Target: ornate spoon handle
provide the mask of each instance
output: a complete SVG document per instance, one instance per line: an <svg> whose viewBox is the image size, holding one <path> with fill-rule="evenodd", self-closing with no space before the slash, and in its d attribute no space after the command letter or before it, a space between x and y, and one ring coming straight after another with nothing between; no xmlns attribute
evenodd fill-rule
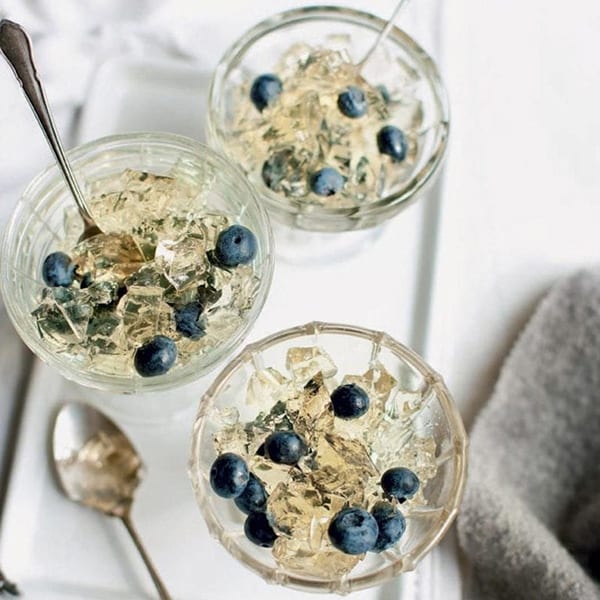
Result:
<svg viewBox="0 0 600 600"><path fill-rule="evenodd" d="M67 158L49 109L44 90L35 66L30 39L25 31L20 25L4 18L0 23L0 50L10 65L43 131L51 149L60 167L69 188L76 202L86 229L99 230L88 209L84 197Z"/></svg>

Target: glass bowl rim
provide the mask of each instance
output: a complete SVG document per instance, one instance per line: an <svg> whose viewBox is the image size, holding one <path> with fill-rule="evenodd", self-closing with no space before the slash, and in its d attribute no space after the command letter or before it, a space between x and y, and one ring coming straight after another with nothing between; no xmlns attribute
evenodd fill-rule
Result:
<svg viewBox="0 0 600 600"><path fill-rule="evenodd" d="M468 439L461 415L440 374L427 364L423 358L413 350L386 333L353 325L327 322L313 321L306 324L281 330L245 346L218 374L211 385L202 396L193 428L188 472L200 511L212 536L216 538L228 552L262 577L297 589L316 591L333 591L342 594L378 585L401 572L412 571L418 564L445 535L457 516L466 485ZM202 422L212 408L211 400L219 395L233 374L256 354L281 343L300 337L319 334L344 335L368 340L388 349L421 373L428 386L435 391L455 441L454 446L456 469L452 489L452 500L441 513L443 520L433 535L423 540L410 554L402 556L375 572L353 578L350 574L341 578L316 581L300 574L286 573L280 578L276 568L266 567L258 560L237 547L225 534L209 506L206 497L200 490L200 468L199 463L200 429ZM352 582L352 590L337 589L336 584ZM268 579L268 573L275 577Z"/></svg>
<svg viewBox="0 0 600 600"><path fill-rule="evenodd" d="M360 206L336 208L307 204L297 201L282 202L280 197L265 187L258 191L274 214L283 213L289 216L309 215L336 222L349 218L356 219L374 214L385 213L409 204L418 198L418 192L429 182L443 162L447 151L450 128L450 111L447 93L436 64L429 54L410 36L395 25L390 31L387 39L408 51L418 63L431 86L440 108L440 140L421 169L399 190L375 201ZM343 6L323 5L314 5L283 11L261 21L248 30L226 50L215 69L209 86L207 120L207 138L215 145L218 152L227 156L220 130L216 125L217 105L221 90L232 64L240 60L251 46L263 36L291 24L320 20L339 20L366 27L378 32L386 25L387 21L368 12Z"/></svg>
<svg viewBox="0 0 600 600"><path fill-rule="evenodd" d="M178 149L194 153L200 161L207 156L231 174L247 191L249 200L253 205L259 222L264 244L262 267L264 272L257 296L252 307L253 318L245 324L203 368L192 369L193 360L184 367L182 377L170 380L168 372L164 377L140 378L86 373L85 369L79 368L64 360L57 360L53 351L38 337L31 335L29 330L21 325L9 279L8 273L14 262L2 260L0 266L0 290L10 320L22 340L36 356L67 379L88 387L114 393L125 394L153 392L172 389L188 384L208 374L233 353L245 339L264 306L271 286L274 268L273 251L274 247L273 234L269 218L254 187L250 185L241 168L206 144L182 135L164 132L139 131L108 135L78 145L67 151L68 158L77 171L78 163L93 160L106 151L116 151L134 144L153 143L157 145L171 145L174 152ZM1 232L0 243L0 256L7 256L16 237L23 234L18 231L19 223L26 212L62 182L62 175L55 163L51 163L31 179L22 192Z"/></svg>

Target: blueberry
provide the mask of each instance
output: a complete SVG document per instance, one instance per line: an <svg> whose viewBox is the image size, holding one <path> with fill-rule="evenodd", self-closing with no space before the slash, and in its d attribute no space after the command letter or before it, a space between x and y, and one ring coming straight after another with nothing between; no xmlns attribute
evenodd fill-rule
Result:
<svg viewBox="0 0 600 600"><path fill-rule="evenodd" d="M235 224L229 227L220 233L216 241L215 256L218 262L225 267L235 267L241 264L246 264L252 261L256 255L257 249L257 241L255 236L250 230L243 226Z"/></svg>
<svg viewBox="0 0 600 600"><path fill-rule="evenodd" d="M247 538L253 543L265 548L272 547L277 537L270 524L265 513L263 512L253 512L248 515L244 525L244 531Z"/></svg>
<svg viewBox="0 0 600 600"><path fill-rule="evenodd" d="M407 142L404 133L396 127L388 125L380 129L377 135L377 141L379 152L390 156L393 162L400 162L405 159L407 152Z"/></svg>
<svg viewBox="0 0 600 600"><path fill-rule="evenodd" d="M338 95L337 104L341 113L350 118L358 118L367 113L367 101L364 92L359 88L355 86L349 86L346 90Z"/></svg>
<svg viewBox="0 0 600 600"><path fill-rule="evenodd" d="M345 178L335 169L328 166L313 173L310 179L310 186L312 191L316 194L322 196L331 196L339 192L343 187L345 183Z"/></svg>
<svg viewBox="0 0 600 600"><path fill-rule="evenodd" d="M134 358L134 364L137 371L142 377L151 377L165 374L172 367L176 360L177 356L177 348L174 341L166 336L158 335L137 349Z"/></svg>
<svg viewBox="0 0 600 600"><path fill-rule="evenodd" d="M204 318L201 318L203 310L202 305L198 302L192 302L182 306L176 307L174 311L174 317L177 331L181 333L185 337L196 340L201 338L206 334Z"/></svg>
<svg viewBox="0 0 600 600"><path fill-rule="evenodd" d="M305 455L308 450L304 441L299 435L292 431L278 431L269 435L264 442L266 456L274 462L279 464L296 465L301 457Z"/></svg>
<svg viewBox="0 0 600 600"><path fill-rule="evenodd" d="M371 513L377 523L379 532L376 543L372 549L375 552L381 552L393 546L402 536L406 528L406 522L404 517L401 512L389 503L385 502L378 502L373 508Z"/></svg>
<svg viewBox="0 0 600 600"><path fill-rule="evenodd" d="M46 257L43 263L42 270L42 276L45 283L51 287L68 287L73 283L75 276L75 266L68 255L62 252L53 252Z"/></svg>
<svg viewBox="0 0 600 600"><path fill-rule="evenodd" d="M417 475L409 469L404 467L397 467L385 471L381 479L381 485L384 491L389 495L396 498L402 502L414 496L418 490L420 484Z"/></svg>
<svg viewBox="0 0 600 600"><path fill-rule="evenodd" d="M282 91L282 82L275 74L264 74L257 77L252 84L250 92L250 98L257 109L261 112L279 96Z"/></svg>
<svg viewBox="0 0 600 600"><path fill-rule="evenodd" d="M249 514L253 512L263 512L266 510L267 496L264 486L260 480L251 473L250 473L248 482L243 492L235 498L234 502L239 509L246 514Z"/></svg>
<svg viewBox="0 0 600 600"><path fill-rule="evenodd" d="M331 400L334 413L337 417L344 419L352 419L360 417L368 411L369 405L369 398L366 392L360 386L353 384L341 385L334 390L331 395Z"/></svg>
<svg viewBox="0 0 600 600"><path fill-rule="evenodd" d="M356 555L366 552L372 549L377 541L379 532L377 522L373 516L365 510L353 507L355 508L347 508L337 513L330 523L328 529L329 538L334 547L347 554Z"/></svg>
<svg viewBox="0 0 600 600"><path fill-rule="evenodd" d="M235 498L243 493L249 481L249 472L246 464L242 458L236 454L232 453L224 453L217 457L211 466L210 475L210 483L212 488L216 494L224 498Z"/></svg>

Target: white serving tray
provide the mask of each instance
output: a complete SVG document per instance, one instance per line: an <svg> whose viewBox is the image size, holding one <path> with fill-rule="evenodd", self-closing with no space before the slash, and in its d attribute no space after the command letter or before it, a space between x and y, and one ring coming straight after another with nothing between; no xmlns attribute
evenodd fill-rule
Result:
<svg viewBox="0 0 600 600"><path fill-rule="evenodd" d="M138 131L165 131L203 140L208 87L210 80L210 74L193 66L188 61L160 60L145 61L123 57L104 62L99 68L91 84L86 102L82 110L78 130L79 142L86 142L110 134Z"/></svg>
<svg viewBox="0 0 600 600"><path fill-rule="evenodd" d="M68 382L38 362L32 376L3 514L0 565L18 582L28 600L124 600L156 597L147 574L121 524L66 501L58 490L48 456L50 428L57 409L65 400L86 400L102 407L103 395ZM419 351L425 347L434 270L440 201L437 189L390 223L365 251L334 263L299 266L278 262L269 299L250 336L249 342L282 328L315 320L352 323L385 331ZM219 544L210 538L192 494L186 471L195 405L211 376L184 390L193 403L170 422L150 425L115 417L130 436L146 462L147 474L136 499L133 516L147 547L175 600L227 600L240 597L250 600L315 598L311 595L265 584L258 576L241 567ZM103 135L140 129L182 132L201 139L206 101L206 74L182 63L142 63L121 59L106 63L98 73L80 123L80 141ZM459 600L460 584L452 540L430 554L413 573L404 575L381 587L352 594L352 600ZM164 393L166 402L177 392ZM107 95L105 91L118 89L118 93ZM137 104L144 98L144 111Z"/></svg>

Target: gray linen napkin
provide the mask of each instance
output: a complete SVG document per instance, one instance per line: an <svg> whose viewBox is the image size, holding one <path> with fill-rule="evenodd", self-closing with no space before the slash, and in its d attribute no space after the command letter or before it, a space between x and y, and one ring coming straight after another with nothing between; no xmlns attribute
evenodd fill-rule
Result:
<svg viewBox="0 0 600 600"><path fill-rule="evenodd" d="M600 287L600 270L580 273L558 284L542 302L518 340L505 363L491 399L476 421L471 436L469 475L464 502L458 524L460 542L471 564L472 577L467 597L490 600L600 600Z"/></svg>

